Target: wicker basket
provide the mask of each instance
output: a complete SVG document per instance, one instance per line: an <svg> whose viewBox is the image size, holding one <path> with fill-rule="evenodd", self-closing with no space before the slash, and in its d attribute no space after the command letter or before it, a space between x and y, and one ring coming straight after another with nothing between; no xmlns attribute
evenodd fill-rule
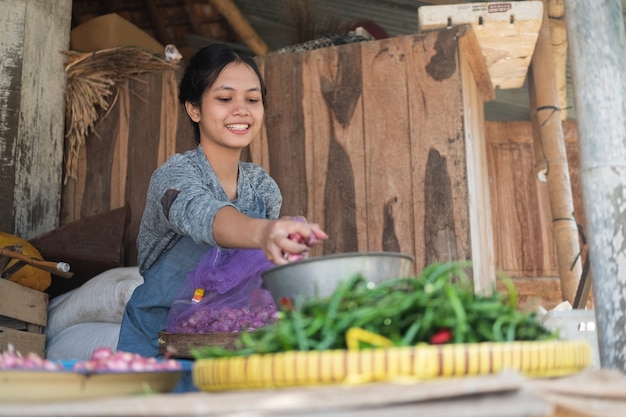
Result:
<svg viewBox="0 0 626 417"><path fill-rule="evenodd" d="M532 377L553 377L577 373L587 368L591 362L591 348L586 340L574 341L554 341L429 345L358 350L296 351L271 354L197 360L193 367L193 381L201 391L217 391L243 389L264 389L333 384L356 384L379 381L420 381L436 379L493 374L506 370L517 371Z"/></svg>

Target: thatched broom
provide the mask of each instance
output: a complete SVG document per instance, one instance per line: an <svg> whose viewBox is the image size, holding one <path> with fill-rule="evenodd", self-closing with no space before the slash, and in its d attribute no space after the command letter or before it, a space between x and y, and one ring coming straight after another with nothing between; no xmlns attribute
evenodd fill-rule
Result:
<svg viewBox="0 0 626 417"><path fill-rule="evenodd" d="M168 70L176 70L180 68L179 64L167 61L142 48L132 47L117 47L109 49L86 53L71 51L64 52L68 57L65 68L67 78L66 101L66 127L64 153L65 166L64 185L71 178L76 179L79 153L88 135L93 132L100 110L107 111L115 104L118 94L117 84L138 74Z"/></svg>

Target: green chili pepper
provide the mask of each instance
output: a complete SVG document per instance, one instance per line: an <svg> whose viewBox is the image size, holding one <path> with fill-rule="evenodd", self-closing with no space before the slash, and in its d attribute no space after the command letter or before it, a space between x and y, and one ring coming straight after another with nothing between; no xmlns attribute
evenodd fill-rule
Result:
<svg viewBox="0 0 626 417"><path fill-rule="evenodd" d="M511 281L504 281L508 294L497 294L486 296L475 294L469 278L465 271L471 264L467 261L432 264L426 267L419 276L385 281L371 288L362 277L356 276L344 281L331 296L323 299L296 300L291 310L281 310L281 320L237 340L237 350L209 348L196 350L197 358L248 355L252 353L270 353L297 349L306 350L346 349L345 335L351 327L359 327L387 338L399 346L415 345L428 342L440 329L449 328L453 337L452 343L473 343L485 341L501 342L516 340L541 340L557 337L537 322L534 315L516 311L517 293Z"/></svg>

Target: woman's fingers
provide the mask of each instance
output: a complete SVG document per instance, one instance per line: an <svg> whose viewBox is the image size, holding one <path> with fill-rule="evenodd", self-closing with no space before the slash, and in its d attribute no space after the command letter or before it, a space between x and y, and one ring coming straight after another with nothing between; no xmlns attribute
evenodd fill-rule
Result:
<svg viewBox="0 0 626 417"><path fill-rule="evenodd" d="M283 217L272 224L266 249L266 255L269 260L277 265L306 258L309 248L314 247L321 240L327 239L328 235L322 230L318 224L306 223L305 219L301 217Z"/></svg>

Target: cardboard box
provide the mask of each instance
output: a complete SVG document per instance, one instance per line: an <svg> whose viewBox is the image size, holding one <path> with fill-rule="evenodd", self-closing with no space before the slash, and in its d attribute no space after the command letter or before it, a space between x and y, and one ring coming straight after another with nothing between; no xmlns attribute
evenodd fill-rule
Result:
<svg viewBox="0 0 626 417"><path fill-rule="evenodd" d="M152 37L130 22L115 13L112 13L91 19L83 23L72 30L70 36L70 49L74 51L83 52L90 52L124 46L134 46L141 47L157 55L163 55L165 47Z"/></svg>
<svg viewBox="0 0 626 417"><path fill-rule="evenodd" d="M8 349L9 344L24 356L33 351L43 358L45 354L45 328L47 324L48 302L48 294L40 291L29 288L5 279L0 279L0 352Z"/></svg>

